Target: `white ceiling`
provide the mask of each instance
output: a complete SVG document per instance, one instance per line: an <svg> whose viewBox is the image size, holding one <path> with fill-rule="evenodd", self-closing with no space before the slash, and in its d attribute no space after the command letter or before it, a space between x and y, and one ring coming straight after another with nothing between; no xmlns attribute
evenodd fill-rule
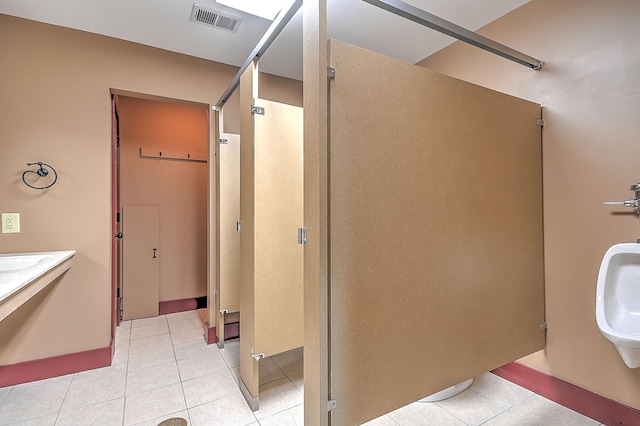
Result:
<svg viewBox="0 0 640 426"><path fill-rule="evenodd" d="M236 66L241 66L269 26L270 21L230 9L210 0L0 0L0 13L100 34ZM449 37L411 22L359 0L328 0L328 26L329 36L412 63L415 63L455 41ZM530 0L405 0L406 2L470 30L474 31ZM302 74L302 12L300 9L260 61L261 71L301 80ZM189 21L193 2L244 18L236 34ZM509 40L495 40L508 45Z"/></svg>

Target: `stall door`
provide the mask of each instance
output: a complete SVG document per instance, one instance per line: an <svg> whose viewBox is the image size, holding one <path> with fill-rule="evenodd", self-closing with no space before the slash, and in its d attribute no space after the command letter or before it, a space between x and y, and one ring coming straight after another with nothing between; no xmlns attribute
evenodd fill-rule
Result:
<svg viewBox="0 0 640 426"><path fill-rule="evenodd" d="M331 67L335 68L335 78L330 81L330 348L330 398L337 401L330 418L334 425L356 425L543 348L545 335L540 326L544 321L541 150L540 106L333 40L330 46Z"/></svg>
<svg viewBox="0 0 640 426"><path fill-rule="evenodd" d="M256 224L255 245L255 318L256 326L255 351L269 356L303 346L303 247L298 241L298 228L303 226L303 171L302 108L257 98L255 104L265 109L265 115L255 115L255 152L256 158L255 181L256 186L255 199Z"/></svg>
<svg viewBox="0 0 640 426"><path fill-rule="evenodd" d="M123 206L122 211L123 234L122 263L123 276L122 287L123 319L128 320L154 316L158 316L159 310L159 211L157 206Z"/></svg>
<svg viewBox="0 0 640 426"><path fill-rule="evenodd" d="M219 197L220 209L219 217L220 223L219 227L220 249L219 255L220 261L220 278L218 294L220 316L218 317L220 326L216 328L220 346L224 345L224 314L240 311L240 233L238 227L238 223L240 219L240 139L239 135L229 134L221 134L219 166Z"/></svg>
<svg viewBox="0 0 640 426"><path fill-rule="evenodd" d="M298 228L303 227L303 171L302 108L257 98L257 70L254 63L243 74L240 85L241 131L241 266L240 375L245 396L254 410L258 408L259 378L260 359L302 346L304 333L303 314L303 245L298 243Z"/></svg>

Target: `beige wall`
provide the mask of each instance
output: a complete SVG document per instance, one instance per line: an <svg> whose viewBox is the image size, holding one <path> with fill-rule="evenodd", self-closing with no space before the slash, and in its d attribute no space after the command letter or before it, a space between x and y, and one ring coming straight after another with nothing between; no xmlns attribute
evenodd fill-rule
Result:
<svg viewBox="0 0 640 426"><path fill-rule="evenodd" d="M524 363L582 387L640 409L640 370L627 369L611 343L600 334L595 323L595 291L598 268L606 248L618 242L633 241L640 236L639 218L634 214L616 215L611 212L623 210L603 207L602 201L630 199L629 185L640 180L640 121L638 117L640 106L640 3L634 0L607 2L592 0L534 0L482 29L481 34L547 62L541 71L535 72L475 48L457 43L424 60L419 64L431 69L542 104L544 108L545 125L543 137L546 308L549 325L546 350L525 358Z"/></svg>
<svg viewBox="0 0 640 426"><path fill-rule="evenodd" d="M301 107L303 104L302 93L302 81L286 79L266 73L259 73L259 79L258 83L259 87L259 98Z"/></svg>
<svg viewBox="0 0 640 426"><path fill-rule="evenodd" d="M0 121L2 154L0 158L0 212L21 212L22 234L0 234L0 252L69 249L77 249L73 267L52 288L0 324L0 365L108 346L110 338L110 250L111 242L110 211L110 141L111 135L110 88L214 105L238 69L233 67L105 37L0 15L1 76L0 81ZM59 173L59 182L47 191L35 191L24 186L20 179L28 161L42 161L52 164ZM284 81L278 90L300 91L298 82L288 84ZM283 92L283 99L292 96Z"/></svg>
<svg viewBox="0 0 640 426"><path fill-rule="evenodd" d="M259 97L262 99L270 100L296 106L302 106L302 81L287 79L269 74L263 73L259 73ZM239 92L237 89L224 106L224 127L223 131L227 133L240 134L239 107Z"/></svg>
<svg viewBox="0 0 640 426"><path fill-rule="evenodd" d="M158 205L160 217L160 231L159 262L160 270L159 297L160 302L207 296L207 188L208 163L146 158L140 156L140 148L150 148L188 152L208 152L209 113L207 105L193 105L156 101L125 96L119 96L118 108L120 129L120 149L121 205Z"/></svg>

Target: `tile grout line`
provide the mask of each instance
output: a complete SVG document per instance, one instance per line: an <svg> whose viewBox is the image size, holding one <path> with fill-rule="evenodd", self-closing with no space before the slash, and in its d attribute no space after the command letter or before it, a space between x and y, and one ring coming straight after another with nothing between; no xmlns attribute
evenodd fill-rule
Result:
<svg viewBox="0 0 640 426"><path fill-rule="evenodd" d="M126 425L125 424L125 417L127 405L127 389L129 374L129 361L131 346L131 340L132 340L131 336L132 332L133 322L129 323L129 332L127 342L126 362L125 367L125 381L123 401L122 418L121 422L122 426Z"/></svg>
<svg viewBox="0 0 640 426"><path fill-rule="evenodd" d="M211 345L215 345L215 350L219 352L231 377L236 381L231 367L229 362L224 356L221 351L225 349L221 349L217 346L218 345L214 343ZM247 424L259 423L257 424L260 425L260 422L256 415L254 411L250 411L253 417L253 422ZM239 383L237 382L236 382L236 386L240 389ZM239 375L237 380L241 380Z"/></svg>
<svg viewBox="0 0 640 426"><path fill-rule="evenodd" d="M180 383L186 414L188 425L192 425L193 423L190 416L189 407L187 402L186 397L184 386L184 382L181 375L176 352L175 347L176 346L173 341L171 328L168 319L167 324L172 345L172 349Z"/></svg>
<svg viewBox="0 0 640 426"><path fill-rule="evenodd" d="M74 378L77 373L72 373L71 376L70 380L67 386L64 397L63 397L59 407L58 408L54 422L54 426L57 423L60 417L64 403L67 398L69 394L70 388Z"/></svg>

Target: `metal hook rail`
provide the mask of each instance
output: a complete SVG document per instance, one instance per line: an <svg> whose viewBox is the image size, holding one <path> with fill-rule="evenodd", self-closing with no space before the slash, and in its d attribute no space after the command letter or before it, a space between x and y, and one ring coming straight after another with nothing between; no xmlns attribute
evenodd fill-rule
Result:
<svg viewBox="0 0 640 426"><path fill-rule="evenodd" d="M57 181L58 176L56 171L51 165L41 162L34 162L30 163L27 163L27 166L31 166L36 165L40 167L35 170L28 170L22 173L22 178L24 184L31 188L39 190L43 190L48 188L54 185ZM51 170L53 172L54 178L52 182L48 185L44 186L35 186L27 182L26 177L27 175L32 173L40 177L44 177L48 176Z"/></svg>

